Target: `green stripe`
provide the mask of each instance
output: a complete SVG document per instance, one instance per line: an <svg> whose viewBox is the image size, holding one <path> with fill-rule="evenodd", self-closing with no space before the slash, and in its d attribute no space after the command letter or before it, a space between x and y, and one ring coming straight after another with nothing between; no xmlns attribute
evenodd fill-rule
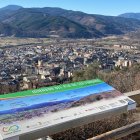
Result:
<svg viewBox="0 0 140 140"><path fill-rule="evenodd" d="M81 88L89 86L96 85L102 83L103 83L103 81L99 79L94 79L96 80L90 80L78 82L68 84L58 85L56 86L46 87L38 89L30 90L19 92L14 93L10 94L8 94L0 95L0 99L16 98L24 97L29 96L39 95L44 94L48 94L58 92L62 92L67 90L71 90L79 88Z"/></svg>

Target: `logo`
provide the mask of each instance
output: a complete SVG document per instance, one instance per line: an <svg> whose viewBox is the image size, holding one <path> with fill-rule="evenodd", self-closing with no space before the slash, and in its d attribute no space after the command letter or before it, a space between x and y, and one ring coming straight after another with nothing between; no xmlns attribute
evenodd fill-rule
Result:
<svg viewBox="0 0 140 140"><path fill-rule="evenodd" d="M19 126L17 125L11 125L13 126L3 127L3 132L7 133L10 132L10 133L19 131Z"/></svg>

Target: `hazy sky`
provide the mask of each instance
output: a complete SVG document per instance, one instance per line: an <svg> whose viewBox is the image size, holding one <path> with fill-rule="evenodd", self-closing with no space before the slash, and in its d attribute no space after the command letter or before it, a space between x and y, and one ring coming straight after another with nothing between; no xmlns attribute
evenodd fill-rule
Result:
<svg viewBox="0 0 140 140"><path fill-rule="evenodd" d="M20 5L24 7L58 7L66 9L81 11L88 13L95 14L112 15L118 15L122 13L131 12L140 12L140 0L0 0L0 7L4 7L4 6L13 4L16 5Z"/></svg>

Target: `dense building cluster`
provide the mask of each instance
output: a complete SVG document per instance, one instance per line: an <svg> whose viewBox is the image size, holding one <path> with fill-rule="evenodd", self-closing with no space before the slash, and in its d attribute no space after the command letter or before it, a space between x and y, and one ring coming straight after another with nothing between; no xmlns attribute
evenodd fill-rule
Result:
<svg viewBox="0 0 140 140"><path fill-rule="evenodd" d="M42 87L65 82L69 80L72 76L74 71L82 69L95 61L99 63L100 70L105 70L110 71L116 67L119 68L132 66L131 65L136 62L140 62L139 53L129 52L129 50L134 49L138 49L135 47L131 48L127 46L123 52L120 48L123 46L118 45L114 45L111 49L105 47L101 47L97 46L90 42L90 43L79 41L78 43L72 42L56 42L52 44L47 45L33 46L23 46L7 48L0 49L0 93L4 93L13 92L20 90Z"/></svg>

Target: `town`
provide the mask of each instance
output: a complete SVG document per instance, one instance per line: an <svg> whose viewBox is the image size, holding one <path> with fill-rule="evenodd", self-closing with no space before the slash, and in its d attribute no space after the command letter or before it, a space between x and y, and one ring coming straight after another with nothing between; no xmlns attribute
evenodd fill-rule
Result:
<svg viewBox="0 0 140 140"><path fill-rule="evenodd" d="M73 75L73 72L83 69L93 63L98 62L101 70L106 71L110 71L116 68L120 69L123 67L131 67L135 63L140 63L140 54L139 47L133 45L121 44L102 45L97 43L98 41L90 39L88 40L84 39L78 40L66 40L57 40L47 43L29 45L9 47L1 47L0 50L0 93L2 94L14 92L24 90L30 89L59 84L66 83L70 80Z"/></svg>

